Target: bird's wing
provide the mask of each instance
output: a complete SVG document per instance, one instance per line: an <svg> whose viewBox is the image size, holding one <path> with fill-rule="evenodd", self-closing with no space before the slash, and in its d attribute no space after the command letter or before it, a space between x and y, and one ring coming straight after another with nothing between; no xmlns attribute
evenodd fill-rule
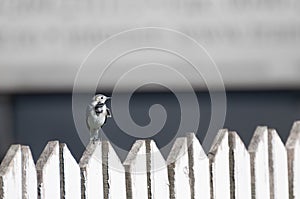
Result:
<svg viewBox="0 0 300 199"><path fill-rule="evenodd" d="M90 117L97 117L97 116L94 108L91 104L87 106L86 113L86 123L89 129L90 129L91 126L90 125L89 121Z"/></svg>
<svg viewBox="0 0 300 199"><path fill-rule="evenodd" d="M94 106L92 106L91 104L87 106L86 113L86 117L91 116L97 116L95 110Z"/></svg>
<svg viewBox="0 0 300 199"><path fill-rule="evenodd" d="M107 117L112 117L111 113L109 108L106 109L107 113Z"/></svg>

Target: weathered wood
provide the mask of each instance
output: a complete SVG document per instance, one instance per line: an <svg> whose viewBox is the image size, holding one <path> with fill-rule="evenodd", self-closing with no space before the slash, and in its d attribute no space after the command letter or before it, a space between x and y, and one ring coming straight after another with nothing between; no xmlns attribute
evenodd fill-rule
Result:
<svg viewBox="0 0 300 199"><path fill-rule="evenodd" d="M130 198L149 198L147 199L156 198L169 198L168 170L167 169L166 163L154 141L150 140L138 140L133 146L129 153L127 158L124 163L125 168L127 173L126 177L127 191L127 197Z"/></svg>
<svg viewBox="0 0 300 199"><path fill-rule="evenodd" d="M81 175L81 198L84 199L94 199L103 198L103 188L102 161L102 151L101 142L97 142L93 143L91 141L87 147L79 163Z"/></svg>
<svg viewBox="0 0 300 199"><path fill-rule="evenodd" d="M188 157L187 138L183 137L185 138L177 138L173 146L167 159L168 171L169 184L170 194L170 199L192 198L191 197L191 191L189 179L189 161Z"/></svg>
<svg viewBox="0 0 300 199"><path fill-rule="evenodd" d="M125 168L126 174L126 188L127 198L133 199L148 198L149 198L148 193L150 194L151 193L151 189L148 185L147 166L146 161L147 163L146 145L144 140L137 140L134 144L129 152L129 153L123 164Z"/></svg>
<svg viewBox="0 0 300 199"><path fill-rule="evenodd" d="M38 189L38 198L41 199L59 199L61 198L60 189L60 173L59 152L59 142L57 141L52 141L47 144L47 145L38 160L37 163L36 167L37 171Z"/></svg>
<svg viewBox="0 0 300 199"><path fill-rule="evenodd" d="M189 166L189 174L191 190L191 199L196 199L200 198L205 199L210 199L210 184L209 165L209 161L200 143L196 137L194 133L191 133L187 135L188 152Z"/></svg>
<svg viewBox="0 0 300 199"><path fill-rule="evenodd" d="M300 199L300 121L294 123L289 137L286 143L287 154L288 158L288 166L289 186L289 191L290 199Z"/></svg>
<svg viewBox="0 0 300 199"><path fill-rule="evenodd" d="M251 159L251 172L252 194L254 198L261 199L269 198L274 199L288 199L288 177L287 156L286 151L284 145L281 140L277 133L274 129L267 129L267 127L258 127L255 132L249 147L249 151Z"/></svg>
<svg viewBox="0 0 300 199"><path fill-rule="evenodd" d="M169 196L169 187L168 174L168 170L165 159L164 159L156 145L154 141L152 140L146 140L146 154L151 156L147 160L147 170L148 186L151 186L151 199L154 198L154 199L159 198L168 198ZM149 192L148 195L150 195Z"/></svg>
<svg viewBox="0 0 300 199"><path fill-rule="evenodd" d="M21 149L21 145L12 145L9 149L0 166L0 198L3 199L22 199L22 160Z"/></svg>
<svg viewBox="0 0 300 199"><path fill-rule="evenodd" d="M252 198L259 199L269 199L270 197L270 185L269 174L268 147L268 131L267 127L257 127L252 138L249 146L248 149L250 155L251 165L251 188Z"/></svg>
<svg viewBox="0 0 300 199"><path fill-rule="evenodd" d="M103 177L104 195L104 199L125 199L126 197L126 192L125 173L125 169L116 153L111 145L108 141L103 141L102 144L102 159Z"/></svg>
<svg viewBox="0 0 300 199"><path fill-rule="evenodd" d="M213 143L208 156L209 157L210 167L211 189L210 187L211 193L211 198L216 199L229 199L230 197L230 187L229 164L229 156L228 135L228 131L227 129L223 129L218 132L218 133Z"/></svg>
<svg viewBox="0 0 300 199"><path fill-rule="evenodd" d="M251 180L250 161L250 157L248 152L239 136L238 136L236 132L231 131L230 130L228 139L229 143L229 161L230 183L230 189L231 199L241 199L239 198L247 199L251 199Z"/></svg>
<svg viewBox="0 0 300 199"><path fill-rule="evenodd" d="M35 168L34 162L28 146L12 145L0 166L0 198L7 199L15 198L20 199L34 198L45 199L77 198L88 199L100 198L109 199L136 199L145 198L196 199L200 198L207 199L251 199L300 199L300 121L294 124L285 147L275 130L264 127L257 127L247 151L243 143L236 132L230 132L226 129L219 130L207 158L196 136L191 133L184 137L176 140L166 162L162 156L154 141L150 140L140 140L136 141L123 164L108 141L89 143L78 165L66 145L55 141L49 142L40 157Z"/></svg>
<svg viewBox="0 0 300 199"><path fill-rule="evenodd" d="M23 146L21 147L22 155L22 193L23 199L36 199L37 197L37 174L35 164L33 160L31 152L29 147L27 146Z"/></svg>
<svg viewBox="0 0 300 199"><path fill-rule="evenodd" d="M74 158L66 145L67 144L62 143L61 145L60 143L60 180L61 194L61 198L66 199L80 199L81 192L80 175L80 171L79 166Z"/></svg>
<svg viewBox="0 0 300 199"><path fill-rule="evenodd" d="M288 173L287 156L286 149L275 129L269 129L268 134L269 142L268 146L269 146L269 164L270 186L270 198L273 199L287 199L289 198L288 191Z"/></svg>

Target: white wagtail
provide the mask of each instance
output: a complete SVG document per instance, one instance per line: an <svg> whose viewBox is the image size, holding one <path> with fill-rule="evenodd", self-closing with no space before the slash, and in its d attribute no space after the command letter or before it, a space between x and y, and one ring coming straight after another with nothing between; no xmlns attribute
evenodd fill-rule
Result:
<svg viewBox="0 0 300 199"><path fill-rule="evenodd" d="M92 102L87 106L86 118L86 122L89 130L90 132L90 140L94 142L100 139L99 135L99 131L101 127L105 124L107 117L111 117L111 113L109 109L105 104L106 100L110 99L110 97L106 97L105 95L101 94L97 94L92 98Z"/></svg>

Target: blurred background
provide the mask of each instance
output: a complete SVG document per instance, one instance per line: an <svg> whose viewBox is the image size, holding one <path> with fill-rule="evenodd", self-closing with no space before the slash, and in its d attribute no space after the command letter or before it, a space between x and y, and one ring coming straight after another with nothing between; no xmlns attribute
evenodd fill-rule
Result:
<svg viewBox="0 0 300 199"><path fill-rule="evenodd" d="M72 115L72 91L76 74L82 62L93 47L110 36L131 28L151 26L170 28L184 33L198 41L208 52L217 65L224 82L227 98L227 110L224 127L238 132L247 146L257 125L267 125L277 130L285 143L293 122L300 118L300 1L292 0L165 0L144 1L138 0L129 1L111 0L61 1L22 0L0 0L0 161L12 143L29 144L36 160L49 140L57 140L66 143L78 161L85 147L77 134ZM159 146L163 146L177 128L181 113L176 98L169 89L157 89L153 88L136 92L132 97L130 109L131 116L136 123L143 126L149 123L148 109L151 104L161 103L168 112L168 120L159 136L153 137ZM201 120L197 135L201 141L210 121L211 113L211 103L207 89L197 84L196 80L192 79L201 109ZM105 127L111 141L128 151L136 139L124 134L113 120L109 120ZM115 84L108 79L100 92L110 95ZM79 89L83 94L93 86L88 76ZM135 80L124 85L123 93L129 91ZM119 45L127 45L135 40L125 41ZM176 79L169 79L170 83L176 85ZM214 92L219 92L220 87L214 86ZM103 67L100 59L97 67ZM187 92L181 87L179 92ZM152 36L144 34L145 38ZM157 41L164 38L157 37ZM146 75L157 76L151 73Z"/></svg>

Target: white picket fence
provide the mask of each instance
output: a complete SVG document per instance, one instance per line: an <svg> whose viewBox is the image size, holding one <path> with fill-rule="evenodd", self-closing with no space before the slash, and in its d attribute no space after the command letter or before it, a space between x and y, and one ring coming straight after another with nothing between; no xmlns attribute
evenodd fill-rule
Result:
<svg viewBox="0 0 300 199"><path fill-rule="evenodd" d="M57 199L61 198L70 199L97 199L101 198L108 199L168 199L270 199L300 199L300 121L294 123L285 147L275 130L264 127L257 127L248 149L246 149L236 132L229 131L225 129L220 130L207 157L194 134L177 139L166 161L159 152L154 142L150 140L138 140L133 146L126 159L122 164L109 142L105 141L89 144L78 165L65 144L61 144L57 141L49 141L35 166L29 147L18 145L12 145L8 151L0 167L0 198L7 199ZM150 154L145 156L139 154Z"/></svg>

